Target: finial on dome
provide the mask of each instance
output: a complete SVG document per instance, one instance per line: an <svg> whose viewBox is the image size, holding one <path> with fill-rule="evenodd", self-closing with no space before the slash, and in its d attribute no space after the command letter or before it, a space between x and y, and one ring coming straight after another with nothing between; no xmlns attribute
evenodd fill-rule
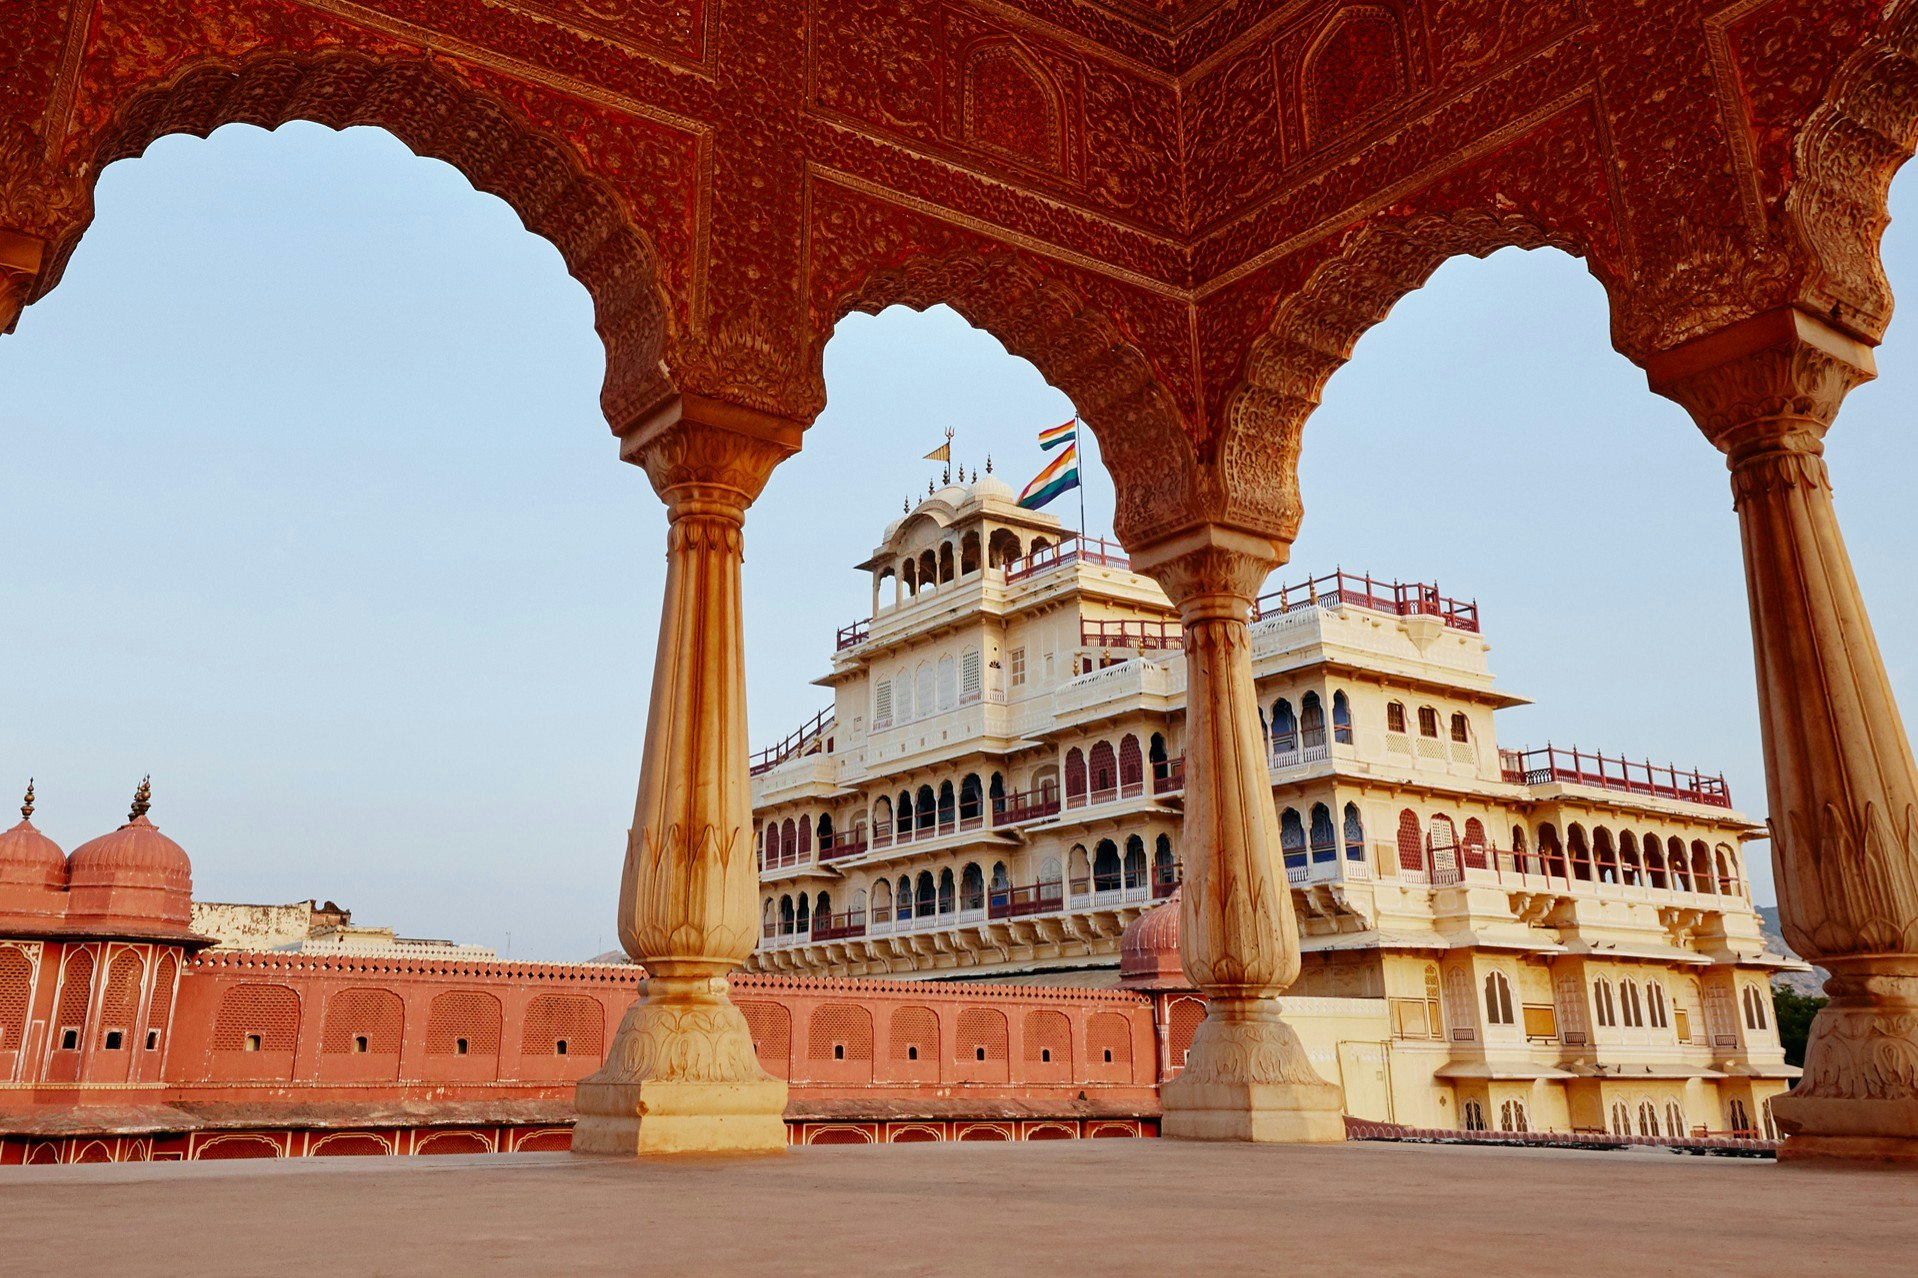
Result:
<svg viewBox="0 0 1918 1278"><path fill-rule="evenodd" d="M909 496L908 498L902 499L902 511L909 514L911 509L911 504Z"/></svg>
<svg viewBox="0 0 1918 1278"><path fill-rule="evenodd" d="M986 464L986 473L991 474L993 470L993 464L991 455L988 453Z"/></svg>
<svg viewBox="0 0 1918 1278"><path fill-rule="evenodd" d="M151 791L149 774L143 778L135 794L129 816L129 823L145 816L150 809Z"/></svg>
<svg viewBox="0 0 1918 1278"><path fill-rule="evenodd" d="M20 811L23 819L29 821L35 808L35 797L34 780L30 778Z"/></svg>
<svg viewBox="0 0 1918 1278"><path fill-rule="evenodd" d="M935 490L935 486L933 481L929 478L928 485L928 496L934 495Z"/></svg>

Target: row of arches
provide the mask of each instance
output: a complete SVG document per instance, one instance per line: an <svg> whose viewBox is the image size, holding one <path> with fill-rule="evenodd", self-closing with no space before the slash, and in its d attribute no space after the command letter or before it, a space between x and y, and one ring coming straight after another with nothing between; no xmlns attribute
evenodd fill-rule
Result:
<svg viewBox="0 0 1918 1278"><path fill-rule="evenodd" d="M1606 826L1597 826L1589 836L1581 822L1570 823L1562 844L1555 823L1543 822L1529 839L1524 824L1513 824L1509 850L1492 846L1483 820L1467 817L1462 830L1449 813L1435 813L1422 823L1417 811L1407 808L1400 811L1396 839L1400 871L1428 876L1435 885L1456 882L1462 869L1494 869L1574 881L1741 897L1746 889L1737 851L1726 844L1710 845L1696 838L1688 846L1682 837L1624 831L1616 835Z"/></svg>
<svg viewBox="0 0 1918 1278"><path fill-rule="evenodd" d="M1086 748L1076 745L1067 750L1063 767L1065 800L1068 808L1140 796L1145 793L1146 770L1149 764L1155 783L1166 781L1172 773L1167 740L1163 733L1153 732L1143 745L1138 735L1127 733L1116 743L1106 740L1096 741Z"/></svg>
<svg viewBox="0 0 1918 1278"><path fill-rule="evenodd" d="M1335 827L1331 806L1322 802L1311 805L1308 819L1295 807L1285 807L1280 814L1280 836L1285 865L1288 870L1303 869L1310 863L1326 863L1338 860L1342 847L1347 860L1363 861L1365 857L1365 830L1357 804L1349 802L1344 805L1341 818Z"/></svg>
<svg viewBox="0 0 1918 1278"><path fill-rule="evenodd" d="M971 646L956 654L944 654L935 661L920 661L916 667L873 682L873 725L875 730L900 725L977 702L981 698L985 676L981 650Z"/></svg>
<svg viewBox="0 0 1918 1278"><path fill-rule="evenodd" d="M993 529L982 539L980 530L971 530L882 566L875 571L875 588L881 587L890 579L897 589L896 603L976 574L982 567L999 570L1053 547L1055 539L1038 534L1023 542L1017 530L1002 527Z"/></svg>
<svg viewBox="0 0 1918 1278"><path fill-rule="evenodd" d="M1289 698L1281 697L1273 702L1269 721L1261 707L1261 719L1275 755L1286 755L1301 750L1315 750L1327 743L1327 711L1318 691L1306 691L1295 711ZM1343 690L1334 690L1330 718L1332 740L1348 745L1353 739L1352 714L1349 699Z"/></svg>

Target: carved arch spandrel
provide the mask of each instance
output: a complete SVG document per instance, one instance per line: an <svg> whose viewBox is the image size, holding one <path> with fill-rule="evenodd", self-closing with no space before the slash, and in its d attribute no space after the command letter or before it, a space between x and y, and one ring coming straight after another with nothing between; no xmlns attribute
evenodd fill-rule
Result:
<svg viewBox="0 0 1918 1278"><path fill-rule="evenodd" d="M1047 381L1069 396L1096 437L1116 491L1115 530L1122 541L1131 542L1195 509L1199 469L1188 429L1176 401L1147 360L1109 315L1088 304L1072 288L1012 251L953 250L875 269L854 289L834 301L829 317L834 322L852 311L874 314L896 304L920 311L943 303L1003 343L1010 353L1030 361Z"/></svg>
<svg viewBox="0 0 1918 1278"><path fill-rule="evenodd" d="M1881 237L1889 222L1888 197L1893 178L1918 145L1918 0L1888 4L1873 39L1844 62L1794 140L1792 181L1782 207L1786 232L1805 254L1805 269L1795 292L1799 305L1875 342L1882 337L1892 314L1892 290L1880 256Z"/></svg>
<svg viewBox="0 0 1918 1278"><path fill-rule="evenodd" d="M339 129L362 124L386 129L417 154L451 163L479 190L505 200L529 230L554 244L570 273L594 299L595 326L607 354L601 406L614 429L647 413L676 390L668 367L676 361L686 308L669 296L652 236L636 223L626 202L610 183L587 172L573 147L429 58L373 56L348 49L309 54L270 53L196 65L130 96L77 166L73 215L52 250L34 295L53 287L92 215L92 187L102 169L115 160L137 156L159 138L177 132L203 137L227 123L246 123L269 129L300 119Z"/></svg>

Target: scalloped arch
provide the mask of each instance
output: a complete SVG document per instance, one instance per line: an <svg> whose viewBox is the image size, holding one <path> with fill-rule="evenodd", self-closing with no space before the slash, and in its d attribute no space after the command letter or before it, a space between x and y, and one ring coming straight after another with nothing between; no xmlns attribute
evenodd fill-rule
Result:
<svg viewBox="0 0 1918 1278"><path fill-rule="evenodd" d="M86 206L71 233L58 244L38 292L52 288L92 215L90 190L102 168L116 160L137 156L161 136L183 133L203 137L225 124L244 123L270 129L298 119L340 129L361 124L385 129L420 156L449 162L478 190L506 201L528 230L555 245L571 275L589 292L607 361L601 408L615 428L652 408L674 389L665 361L673 320L653 246L613 187L587 173L570 147L426 58L386 59L341 49L319 54L265 54L233 61L201 63L129 97L84 168Z"/></svg>

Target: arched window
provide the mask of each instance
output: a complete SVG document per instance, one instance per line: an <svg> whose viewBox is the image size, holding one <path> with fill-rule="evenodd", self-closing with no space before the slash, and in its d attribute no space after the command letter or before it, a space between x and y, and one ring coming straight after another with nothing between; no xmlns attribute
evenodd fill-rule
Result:
<svg viewBox="0 0 1918 1278"><path fill-rule="evenodd" d="M1299 725L1301 745L1308 750L1325 746L1325 723L1323 705L1317 692L1307 692L1302 699Z"/></svg>
<svg viewBox="0 0 1918 1278"><path fill-rule="evenodd" d="M1515 1024L1511 987L1504 973L1493 971L1487 975L1484 989L1487 1020L1489 1024L1509 1026Z"/></svg>
<svg viewBox="0 0 1918 1278"><path fill-rule="evenodd" d="M994 772L991 776L988 792L988 799L990 810L995 818L1005 811L1006 802L1005 779L1002 773Z"/></svg>
<svg viewBox="0 0 1918 1278"><path fill-rule="evenodd" d="M1748 1111L1742 1099L1735 1098L1730 1101L1729 1108L1731 1129L1735 1134L1748 1136L1755 1133L1750 1120Z"/></svg>
<svg viewBox="0 0 1918 1278"><path fill-rule="evenodd" d="M1642 1028L1644 1024L1643 1011L1638 983L1626 979L1620 983L1623 1025L1628 1028Z"/></svg>
<svg viewBox="0 0 1918 1278"><path fill-rule="evenodd" d="M939 914L949 914L955 911L956 901L955 878L951 867L943 868L939 877L937 908Z"/></svg>
<svg viewBox="0 0 1918 1278"><path fill-rule="evenodd" d="M814 908L814 917L815 925L819 927L830 927L832 922L832 912L831 901L829 893L822 891L816 897Z"/></svg>
<svg viewBox="0 0 1918 1278"><path fill-rule="evenodd" d="M1020 546L1017 536L1010 529L999 528L991 533L987 544L988 566L1002 568L1021 557Z"/></svg>
<svg viewBox="0 0 1918 1278"><path fill-rule="evenodd" d="M811 929L811 907L809 897L804 893L800 893L797 898L796 931L801 934L808 934Z"/></svg>
<svg viewBox="0 0 1918 1278"><path fill-rule="evenodd" d="M789 817L782 823L781 840L782 863L791 864L799 860L797 827L794 820Z"/></svg>
<svg viewBox="0 0 1918 1278"><path fill-rule="evenodd" d="M1348 802L1344 807L1343 820L1343 832L1346 858L1350 861L1363 861L1365 856L1365 836L1361 815L1355 803Z"/></svg>
<svg viewBox="0 0 1918 1278"><path fill-rule="evenodd" d="M1666 996L1662 984L1655 980L1647 981L1646 990L1650 1025L1655 1028L1667 1028L1669 1024Z"/></svg>
<svg viewBox="0 0 1918 1278"><path fill-rule="evenodd" d="M1542 872L1542 866L1529 857L1526 834L1523 825L1514 823L1511 832L1512 850L1515 866L1520 872L1529 874Z"/></svg>
<svg viewBox="0 0 1918 1278"><path fill-rule="evenodd" d="M955 577L955 558L953 545L949 542L945 542L939 549L939 581L943 584L953 581Z"/></svg>
<svg viewBox="0 0 1918 1278"><path fill-rule="evenodd" d="M1594 1012L1597 1025L1601 1027L1613 1027L1617 1024L1616 1007L1612 986L1609 981L1601 978L1594 982L1593 992Z"/></svg>
<svg viewBox="0 0 1918 1278"><path fill-rule="evenodd" d="M1644 841L1644 866L1645 878L1652 889L1664 890L1670 886L1665 860L1657 835L1646 835Z"/></svg>
<svg viewBox="0 0 1918 1278"><path fill-rule="evenodd" d="M1068 872L1070 876L1070 890L1075 894L1083 894L1091 888L1091 861L1083 844L1074 844L1068 855Z"/></svg>
<svg viewBox="0 0 1918 1278"><path fill-rule="evenodd" d="M917 877L915 900L915 915L921 917L933 916L937 910L937 887L933 875L928 871L921 871Z"/></svg>
<svg viewBox="0 0 1918 1278"><path fill-rule="evenodd" d="M1693 882L1684 845L1680 839L1675 836L1669 841L1669 869L1674 890L1688 892L1693 890Z"/></svg>
<svg viewBox="0 0 1918 1278"><path fill-rule="evenodd" d="M922 589L934 587L938 580L937 563L935 552L929 549L921 553L919 560L919 576Z"/></svg>
<svg viewBox="0 0 1918 1278"><path fill-rule="evenodd" d="M1719 890L1721 894L1731 896L1738 895L1740 891L1740 877L1737 871L1736 854L1721 843L1715 851Z"/></svg>
<svg viewBox="0 0 1918 1278"><path fill-rule="evenodd" d="M930 785L921 785L916 793L914 805L916 820L916 829L921 832L934 830L938 819L937 800L935 793Z"/></svg>
<svg viewBox="0 0 1918 1278"><path fill-rule="evenodd" d="M764 831L764 863L768 866L776 866L780 864L781 847L780 842L780 827L776 821L768 821Z"/></svg>
<svg viewBox="0 0 1918 1278"><path fill-rule="evenodd" d="M1095 891L1112 891L1122 888L1122 867L1117 847L1110 839L1097 842L1093 863L1093 885Z"/></svg>
<svg viewBox="0 0 1918 1278"><path fill-rule="evenodd" d="M790 935L795 931L796 914L792 896L788 894L781 897L779 909L780 935Z"/></svg>
<svg viewBox="0 0 1918 1278"><path fill-rule="evenodd" d="M980 566L980 537L977 531L965 533L961 540L960 561L960 571L962 575L968 575L978 570Z"/></svg>
<svg viewBox="0 0 1918 1278"><path fill-rule="evenodd" d="M900 565L899 576L909 597L916 596L918 589L918 579L916 563L913 559L907 559Z"/></svg>
<svg viewBox="0 0 1918 1278"><path fill-rule="evenodd" d="M1127 733L1121 740L1118 755L1119 779L1122 796L1130 797L1143 793L1144 785L1143 757L1138 736Z"/></svg>
<svg viewBox="0 0 1918 1278"><path fill-rule="evenodd" d="M960 909L969 911L983 909L985 904L985 879L981 867L975 863L968 863L963 870L960 888Z"/></svg>
<svg viewBox="0 0 1918 1278"><path fill-rule="evenodd" d="M1624 1101L1615 1101L1611 1107L1611 1130L1613 1135L1628 1136L1632 1134L1629 1111Z"/></svg>
<svg viewBox="0 0 1918 1278"><path fill-rule="evenodd" d="M1590 881L1593 877L1591 858L1584 830L1578 823L1573 823L1568 827L1569 855L1572 877L1584 881Z"/></svg>
<svg viewBox="0 0 1918 1278"><path fill-rule="evenodd" d="M877 925L891 922L893 894L889 879L881 878L874 883L871 896L872 908L872 922Z"/></svg>
<svg viewBox="0 0 1918 1278"><path fill-rule="evenodd" d="M808 815L802 815L798 820L798 840L796 861L805 862L810 860L812 848L812 818Z"/></svg>
<svg viewBox="0 0 1918 1278"><path fill-rule="evenodd" d="M1643 1137L1659 1137L1660 1133L1656 1108L1650 1100L1642 1100L1637 1107L1638 1121L1638 1134Z"/></svg>
<svg viewBox="0 0 1918 1278"><path fill-rule="evenodd" d="M1281 698L1274 702L1271 725L1272 747L1275 753L1286 754L1294 752L1298 745L1298 725L1292 706L1287 699Z"/></svg>
<svg viewBox="0 0 1918 1278"><path fill-rule="evenodd" d="M1415 812L1410 809L1403 809L1399 815L1397 834L1397 846L1401 871L1423 873L1425 868L1424 853L1424 840L1421 824Z"/></svg>
<svg viewBox="0 0 1918 1278"><path fill-rule="evenodd" d="M1388 703L1386 710L1387 732L1402 734L1406 732L1406 719L1405 708L1402 703L1396 701Z"/></svg>
<svg viewBox="0 0 1918 1278"><path fill-rule="evenodd" d="M1593 848L1595 856L1598 882L1615 884L1619 881L1618 864L1611 833L1606 827L1601 826L1596 828L1593 834Z"/></svg>
<svg viewBox="0 0 1918 1278"><path fill-rule="evenodd" d="M1431 868L1435 884L1457 882L1459 861L1456 828L1448 814L1437 814L1432 817L1430 824L1430 836Z"/></svg>
<svg viewBox="0 0 1918 1278"><path fill-rule="evenodd" d="M1483 824L1477 817L1467 818L1461 846L1464 863L1468 868L1487 869L1487 857L1486 853L1487 841Z"/></svg>
<svg viewBox="0 0 1918 1278"><path fill-rule="evenodd" d="M1012 887L1008 869L1004 862L996 862L991 875L989 904L995 908L1001 908L1009 904ZM1053 868L1055 882L1057 874L1057 861L1053 858L1050 863Z"/></svg>
<svg viewBox="0 0 1918 1278"><path fill-rule="evenodd" d="M901 875L898 881L895 903L898 919L911 919L916 914L913 881L910 875Z"/></svg>
<svg viewBox="0 0 1918 1278"><path fill-rule="evenodd" d="M1469 743L1470 739L1469 722L1467 716L1461 712L1454 712L1450 719L1450 732L1451 740L1456 743Z"/></svg>
<svg viewBox="0 0 1918 1278"><path fill-rule="evenodd" d="M1307 863L1306 835L1301 815L1296 809L1287 807L1281 815L1281 840L1285 866L1289 869L1304 868Z"/></svg>
<svg viewBox="0 0 1918 1278"><path fill-rule="evenodd" d="M777 923L775 901L769 897L762 902L762 936L767 937L775 935Z"/></svg>
<svg viewBox="0 0 1918 1278"><path fill-rule="evenodd" d="M1716 881L1708 848L1702 840L1694 840L1691 846L1691 860L1692 876L1696 892L1704 894L1714 894Z"/></svg>
<svg viewBox="0 0 1918 1278"><path fill-rule="evenodd" d="M1563 878L1567 876L1566 859L1561 848L1555 826L1550 823L1545 823L1540 826L1538 834L1539 854L1545 873Z"/></svg>
<svg viewBox="0 0 1918 1278"><path fill-rule="evenodd" d="M1338 856L1337 835L1329 807L1323 803L1318 803L1311 808L1310 839L1311 859L1315 863L1336 861Z"/></svg>
<svg viewBox="0 0 1918 1278"><path fill-rule="evenodd" d="M1154 732L1151 736L1148 749L1148 757L1155 781L1165 780L1169 776L1168 763L1169 758L1166 740L1162 734Z"/></svg>
<svg viewBox="0 0 1918 1278"><path fill-rule="evenodd" d="M1038 880L1040 885L1058 885L1062 883L1062 869L1059 859L1053 856L1048 856L1042 862L1039 869ZM1083 849L1078 847L1075 851L1083 855Z"/></svg>
<svg viewBox="0 0 1918 1278"><path fill-rule="evenodd" d="M1179 876L1170 836L1161 832L1157 837L1155 843L1153 883L1156 895L1168 894L1179 881Z"/></svg>
<svg viewBox="0 0 1918 1278"><path fill-rule="evenodd" d="M1466 1099L1461 1106L1461 1122L1463 1131L1481 1132L1486 1130L1483 1107L1478 1099Z"/></svg>
<svg viewBox="0 0 1918 1278"><path fill-rule="evenodd" d="M1667 1101L1665 1108L1666 1132L1673 1137L1683 1137L1686 1133L1686 1125L1682 1108L1677 1101Z"/></svg>
<svg viewBox="0 0 1918 1278"><path fill-rule="evenodd" d="M1767 1028L1767 1018L1764 1005L1765 999L1756 986L1748 985L1743 988L1742 994L1746 1028L1756 1030L1763 1030Z"/></svg>
<svg viewBox="0 0 1918 1278"><path fill-rule="evenodd" d="M1085 756L1079 747L1075 746L1067 751L1064 770L1065 799L1067 808L1081 806L1086 802L1087 778Z"/></svg>
<svg viewBox="0 0 1918 1278"><path fill-rule="evenodd" d="M1421 736L1436 739L1439 735L1439 719L1437 710L1430 706L1421 706L1418 711L1419 732Z"/></svg>
<svg viewBox="0 0 1918 1278"><path fill-rule="evenodd" d="M1353 734L1349 699L1344 691L1335 691L1333 695L1332 714L1333 733L1334 741L1341 744L1350 744L1353 740Z"/></svg>
<svg viewBox="0 0 1918 1278"><path fill-rule="evenodd" d="M1504 1101L1501 1106L1501 1131L1526 1133L1529 1129L1527 1112L1522 1101L1514 1099Z"/></svg>
<svg viewBox="0 0 1918 1278"><path fill-rule="evenodd" d="M951 780L942 781L939 788L937 802L937 815L938 827L943 831L950 831L956 827L957 815L957 801L955 789Z"/></svg>
<svg viewBox="0 0 1918 1278"><path fill-rule="evenodd" d="M977 774L967 774L962 781L959 793L959 817L962 822L977 822L983 817L983 797L981 780Z"/></svg>
<svg viewBox="0 0 1918 1278"><path fill-rule="evenodd" d="M1108 801L1116 797L1118 784L1116 757L1111 743L1102 740L1092 746L1089 757L1090 779L1090 797L1092 802Z"/></svg>
<svg viewBox="0 0 1918 1278"><path fill-rule="evenodd" d="M1630 830L1620 832L1618 839L1618 853L1620 880L1624 886L1643 886L1642 863L1640 859L1635 836Z"/></svg>
<svg viewBox="0 0 1918 1278"><path fill-rule="evenodd" d="M1124 864L1124 885L1128 890L1147 886L1147 862L1144 839L1140 836L1134 833L1126 838Z"/></svg>

